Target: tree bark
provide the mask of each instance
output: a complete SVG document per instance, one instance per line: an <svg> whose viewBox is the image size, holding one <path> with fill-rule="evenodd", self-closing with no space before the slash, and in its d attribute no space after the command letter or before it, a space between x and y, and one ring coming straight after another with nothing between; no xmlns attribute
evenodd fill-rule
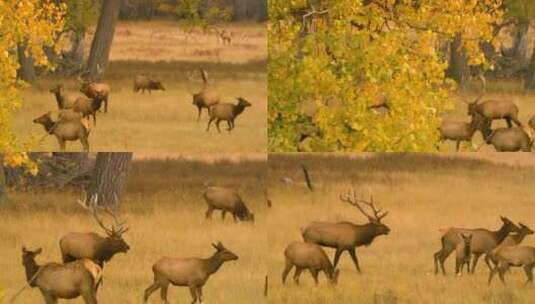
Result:
<svg viewBox="0 0 535 304"><path fill-rule="evenodd" d="M6 179L5 175L3 162L4 154L2 153L0 153L0 203L4 202L6 199Z"/></svg>
<svg viewBox="0 0 535 304"><path fill-rule="evenodd" d="M464 88L469 80L470 75L470 71L467 58L464 50L462 46L462 38L461 34L457 34L451 43L450 50L450 58L449 65L447 71L447 76L453 79L458 83L460 87Z"/></svg>
<svg viewBox="0 0 535 304"><path fill-rule="evenodd" d="M26 49L26 45L24 43L17 46L17 50L18 58L20 66L17 72L19 78L26 81L30 82L36 80L36 75L34 66L34 62L32 57L25 54Z"/></svg>
<svg viewBox="0 0 535 304"><path fill-rule="evenodd" d="M109 56L120 9L124 0L104 0L102 4L100 16L92 43L87 65L88 73L86 77L88 81L99 81L108 64Z"/></svg>
<svg viewBox="0 0 535 304"><path fill-rule="evenodd" d="M125 189L127 182L129 169L132 156L132 152L99 152L97 155L93 176L87 193L86 204L90 200L96 197L98 206L107 206L117 208L120 201L121 196Z"/></svg>

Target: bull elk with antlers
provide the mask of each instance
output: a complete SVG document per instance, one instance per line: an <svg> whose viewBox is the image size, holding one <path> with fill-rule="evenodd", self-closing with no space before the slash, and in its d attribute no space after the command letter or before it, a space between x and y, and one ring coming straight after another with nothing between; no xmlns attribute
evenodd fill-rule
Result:
<svg viewBox="0 0 535 304"><path fill-rule="evenodd" d="M340 200L349 204L357 208L368 219L368 223L364 224L357 224L346 221L336 223L326 222L313 222L301 231L304 241L335 249L333 266L335 269L341 255L345 250L349 253L355 265L356 269L360 272L360 268L355 250L357 247L370 245L376 237L389 234L390 228L380 221L389 213L376 208L373 199L371 195L369 201L358 198L355 190L351 190L345 195L340 195ZM373 216L366 212L361 204L369 207L373 211Z"/></svg>
<svg viewBox="0 0 535 304"><path fill-rule="evenodd" d="M110 228L106 227L99 215L97 209L101 208L97 206L98 197L96 194L93 199L87 204L80 200L77 202L87 210L89 210L97 223L105 232L107 236L103 237L96 233L92 232L83 233L75 232L68 233L60 239L60 246L63 262L65 263L84 258L90 259L94 261L102 267L104 263L110 261L113 256L118 253L126 253L130 248L123 238L122 235L130 229L125 226L125 222L120 222L115 213L108 208L102 208L102 211L111 216L114 222Z"/></svg>

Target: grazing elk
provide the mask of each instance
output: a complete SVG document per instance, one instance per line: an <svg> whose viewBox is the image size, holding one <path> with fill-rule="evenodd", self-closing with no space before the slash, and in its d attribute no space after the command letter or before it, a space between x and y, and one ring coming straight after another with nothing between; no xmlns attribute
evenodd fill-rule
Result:
<svg viewBox="0 0 535 304"><path fill-rule="evenodd" d="M472 266L470 268L471 273L474 273L479 257L488 252L497 246L508 236L510 232L518 232L519 228L511 221L507 218L502 216L500 218L503 224L499 230L493 231L482 228L473 229L453 227L439 231L443 232L441 239L442 248L434 254L435 274L438 274L438 267L439 263L444 276L446 274L444 266L444 262L463 240L462 239L461 234L471 234L472 236L470 247L473 258Z"/></svg>
<svg viewBox="0 0 535 304"><path fill-rule="evenodd" d="M501 281L505 285L504 275L511 266L516 267L523 267L527 277L526 284L533 282L533 268L535 268L535 247L529 246L506 246L501 248L496 252L495 257L498 263L498 265L491 270L488 280L488 284L490 285L495 274L498 272Z"/></svg>
<svg viewBox="0 0 535 304"><path fill-rule="evenodd" d="M512 234L508 235L506 239L498 246L486 254L485 261L489 268L489 270L493 270L492 264L497 265L498 262L496 258L496 255L500 249L500 248L508 246L515 246L521 243L525 237L534 233L529 227L521 223L517 223L520 229L519 232Z"/></svg>
<svg viewBox="0 0 535 304"><path fill-rule="evenodd" d="M478 114L482 116L490 121L501 119L505 119L509 128L513 127L511 126L513 121L517 126L522 127L522 125L518 118L519 109L512 101L506 100L487 100L483 102L480 102L482 95L473 102L468 103L468 114L471 115Z"/></svg>
<svg viewBox="0 0 535 304"><path fill-rule="evenodd" d="M439 128L440 136L441 141L447 140L451 140L456 142L456 151L459 151L461 141L466 141L471 143L473 136L477 130L480 130L484 137L490 133L490 123L486 123L479 115L475 114L469 123L451 120L443 120Z"/></svg>
<svg viewBox="0 0 535 304"><path fill-rule="evenodd" d="M282 274L282 282L285 283L288 274L295 265L295 269L294 280L296 284L299 284L299 278L302 271L308 268L316 284L318 284L318 277L319 271L323 271L332 284L336 284L339 276L339 270L334 268L332 264L323 249L319 245L312 243L298 242L294 242L287 246L284 252L285 258L285 268Z"/></svg>
<svg viewBox="0 0 535 304"><path fill-rule="evenodd" d="M104 103L104 112L107 113L108 111L108 99L110 91L110 87L109 85L104 83L90 82L82 82L80 92L84 93L87 97L91 99L95 99L98 97L100 97Z"/></svg>
<svg viewBox="0 0 535 304"><path fill-rule="evenodd" d="M81 113L84 118L93 116L93 122L96 126L96 113L101 107L103 100L104 102L104 97L97 94L96 98L90 99L85 97L81 97L76 100L72 108L73 111L76 112Z"/></svg>
<svg viewBox="0 0 535 304"><path fill-rule="evenodd" d="M238 256L223 246L221 242L211 245L217 250L210 258L174 258L164 257L157 261L152 267L154 275L154 283L145 290L144 295L144 303L146 303L150 295L157 290L161 288L161 299L168 304L167 295L169 284L176 286L188 286L193 299L192 304L198 302L203 303L203 296L202 289L209 277L220 269L223 263L230 261L237 260Z"/></svg>
<svg viewBox="0 0 535 304"><path fill-rule="evenodd" d="M90 232L84 233L72 232L67 234L61 238L59 243L64 264L65 263L79 259L85 258L93 260L103 268L104 263L110 261L115 254L120 253L127 253L130 248L123 238L122 235L130 229L124 226L125 223L119 223L116 214L108 209L103 210L113 218L115 223L111 228L107 228L99 217L97 210L97 195L95 198L87 207L82 201L78 201L84 208L89 210L97 223L105 232L107 236L103 237L96 233Z"/></svg>
<svg viewBox="0 0 535 304"><path fill-rule="evenodd" d="M494 146L495 150L499 152L516 152L520 151L527 152L531 151L533 140L527 132L522 128L517 127L515 128L500 128L493 130L491 134L485 138L486 143Z"/></svg>
<svg viewBox="0 0 535 304"><path fill-rule="evenodd" d="M470 273L471 246L472 234L468 234L460 233L463 241L457 245L456 252L456 274L460 276L462 273L465 264L467 268L467 273Z"/></svg>
<svg viewBox="0 0 535 304"><path fill-rule="evenodd" d="M340 195L340 200L349 204L357 208L362 214L368 218L368 223L362 225L349 222L340 222L336 223L326 222L313 222L302 230L302 235L305 242L314 243L326 247L335 248L335 252L333 266L335 269L341 255L345 250L349 253L355 265L356 269L360 272L360 268L355 250L357 246L370 246L375 238L382 235L388 235L391 229L380 221L389 213L376 209L372 195L370 201L366 201L358 198L357 194L354 190L345 195ZM374 215L369 215L363 208L361 204L368 205L371 209Z"/></svg>
<svg viewBox="0 0 535 304"><path fill-rule="evenodd" d="M54 304L58 302L58 299L73 299L82 296L85 304L97 304L96 293L99 285L102 279L102 268L87 258L65 264L49 263L42 265L37 264L35 257L42 252L41 248L34 251L28 250L22 246L22 262L25 269L28 285L33 288L38 287L44 298L46 304Z"/></svg>
<svg viewBox="0 0 535 304"><path fill-rule="evenodd" d="M66 146L66 141L80 141L85 152L89 151L89 144L88 139L90 131L88 123L82 116L81 114L68 110L61 110L57 120L52 119L52 113L48 112L34 119L33 123L42 125L47 133L56 137L58 141L61 151L65 150Z"/></svg>
<svg viewBox="0 0 535 304"><path fill-rule="evenodd" d="M143 75L139 75L137 76L136 76L134 81L133 92L137 92L141 90L142 93L144 93L146 89L150 95L152 90L160 90L165 91L165 88L161 82L161 81L150 78L147 76Z"/></svg>
<svg viewBox="0 0 535 304"><path fill-rule="evenodd" d="M191 73L187 73L188 87L188 91L192 94L193 98L192 104L198 108L198 114L197 121L199 121L202 113L202 109L205 108L208 112L210 107L214 105L219 103L221 99L220 95L216 89L208 83L208 78L207 73L204 69L200 69L201 74L203 81L203 87L198 93L194 93L190 86L190 82L193 77Z"/></svg>
<svg viewBox="0 0 535 304"><path fill-rule="evenodd" d="M209 131L211 123L215 120L216 122L217 131L221 132L219 124L222 120L227 121L228 128L226 129L230 132L235 126L234 122L237 116L241 114L245 109L246 107L250 107L252 105L248 101L241 97L237 97L238 104L223 103L219 103L214 105L209 108L209 112L210 118L207 127L206 131Z"/></svg>
<svg viewBox="0 0 535 304"><path fill-rule="evenodd" d="M222 219L224 220L227 211L233 215L234 220L249 221L254 222L254 215L247 207L236 190L234 189L223 187L212 186L207 188L203 194L203 197L208 205L208 209L206 212L206 218L211 218L212 214L214 210L222 210Z"/></svg>
<svg viewBox="0 0 535 304"><path fill-rule="evenodd" d="M83 95L77 92L65 92L63 88L63 85L59 84L58 85L52 88L49 92L54 94L57 102L58 109L71 109L74 105L77 99L81 97L83 97Z"/></svg>

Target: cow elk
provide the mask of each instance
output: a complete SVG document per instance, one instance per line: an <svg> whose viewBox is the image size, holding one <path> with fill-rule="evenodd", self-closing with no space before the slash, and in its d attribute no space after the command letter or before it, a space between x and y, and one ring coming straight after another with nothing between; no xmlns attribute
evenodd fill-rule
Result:
<svg viewBox="0 0 535 304"><path fill-rule="evenodd" d="M237 260L238 256L222 245L221 241L216 244L212 244L216 251L210 258L174 258L164 257L157 261L152 267L154 275L154 283L146 289L144 293L144 303L146 303L150 295L157 290L161 288L160 295L164 303L168 303L167 296L169 284L176 286L188 286L193 299L192 304L195 304L198 300L201 304L203 301L203 296L202 289L210 276L219 270L223 263L230 261Z"/></svg>
<svg viewBox="0 0 535 304"><path fill-rule="evenodd" d="M197 121L199 121L202 113L202 109L206 109L208 112L210 107L216 104L220 103L221 98L219 93L213 86L209 84L208 79L208 73L203 69L199 69L203 80L203 87L199 92L195 93L193 91L190 87L190 83L193 77L191 72L187 74L187 78L188 90L192 95L193 99L192 104L198 108L198 114Z"/></svg>
<svg viewBox="0 0 535 304"><path fill-rule="evenodd" d="M237 191L234 189L224 187L212 186L207 188L203 194L203 197L208 205L208 209L206 212L206 218L211 218L212 214L214 210L222 210L222 219L224 220L227 211L232 214L235 221L249 221L254 222L254 214L250 212Z"/></svg>
<svg viewBox="0 0 535 304"><path fill-rule="evenodd" d="M527 226L521 223L517 223L520 229L518 233L511 234L498 246L486 254L485 261L489 268L489 270L493 270L492 264L497 265L498 261L497 262L496 256L500 248L508 246L515 246L519 244L523 241L525 237L534 233L534 231Z"/></svg>
<svg viewBox="0 0 535 304"><path fill-rule="evenodd" d="M61 110L57 120L52 119L52 113L48 112L38 117L33 120L34 123L42 125L47 133L56 137L58 141L61 151L65 150L67 141L80 141L86 153L89 149L89 144L88 139L90 131L88 122L82 118L82 115L69 110Z"/></svg>
<svg viewBox="0 0 535 304"><path fill-rule="evenodd" d="M165 91L165 88L161 82L161 81L154 79L144 75L139 75L135 77L133 91L137 93L137 92L141 91L143 93L147 90L151 95L151 91L156 90L160 90Z"/></svg>
<svg viewBox="0 0 535 304"><path fill-rule="evenodd" d="M495 255L498 265L492 269L489 274L488 283L490 285L495 274L498 272L501 281L505 286L504 274L508 271L510 267L523 267L527 277L526 284L533 283L533 269L535 266L535 247L529 246L506 246L499 249Z"/></svg>
<svg viewBox="0 0 535 304"><path fill-rule="evenodd" d="M524 129L519 127L513 128L500 128L493 130L491 134L487 136L485 140L487 144L494 146L495 150L499 152L519 152L517 151L527 152L531 151L533 140L530 135Z"/></svg>
<svg viewBox="0 0 535 304"><path fill-rule="evenodd" d="M77 99L81 97L83 97L83 95L77 92L65 92L63 86L64 85L59 84L58 85L52 88L49 92L53 94L55 96L57 104L59 110L64 109L71 109L74 105Z"/></svg>
<svg viewBox="0 0 535 304"><path fill-rule="evenodd" d="M223 103L219 103L214 105L209 108L209 112L210 118L207 127L206 131L209 131L211 123L216 120L216 126L218 131L221 132L219 125L220 121L227 121L228 128L226 129L230 132L235 126L234 122L237 116L241 114L246 108L252 106L248 101L241 97L237 97L238 102L237 104Z"/></svg>
<svg viewBox="0 0 535 304"><path fill-rule="evenodd" d="M462 272L465 265L467 268L467 273L470 273L471 246L472 234L467 234L461 233L461 238L462 236L463 241L457 245L456 252L456 274L460 276Z"/></svg>
<svg viewBox="0 0 535 304"><path fill-rule="evenodd" d="M107 113L108 111L108 100L110 91L110 87L109 85L104 83L90 82L82 82L80 92L84 93L87 97L94 100L98 97L100 97L104 103L104 112Z"/></svg>
<svg viewBox="0 0 535 304"><path fill-rule="evenodd" d="M469 123L451 120L443 120L439 128L440 136L441 134L440 141L449 140L456 141L456 151L459 151L461 141L466 141L471 143L473 136L477 130L480 130L484 137L490 132L490 127L479 115L475 114Z"/></svg>
<svg viewBox="0 0 535 304"><path fill-rule="evenodd" d="M103 100L104 102L104 97L97 94L96 98L91 99L86 97L81 97L76 100L72 108L73 111L76 112L81 113L84 118L89 118L91 115L93 118L93 122L96 126L96 112L100 110Z"/></svg>
<svg viewBox="0 0 535 304"><path fill-rule="evenodd" d="M490 121L501 119L505 119L509 128L513 127L511 126L513 121L517 126L522 127L522 125L518 118L519 109L512 101L508 100L487 100L481 103L480 101L483 95L482 95L473 102L468 103L468 114L471 115L479 114Z"/></svg>
<svg viewBox="0 0 535 304"><path fill-rule="evenodd" d="M28 285L33 288L37 287L41 292L44 298L46 304L56 304L59 299L73 299L81 296L86 304L97 304L96 293L99 285L102 279L102 269L91 260L85 259L64 264L52 263L47 263L43 265L37 264L35 257L42 252L42 248L32 251L22 247L22 262L25 269Z"/></svg>
<svg viewBox="0 0 535 304"><path fill-rule="evenodd" d="M501 216L502 224L501 229L494 231L482 228L473 229L452 227L441 231L443 232L441 239L442 248L434 254L435 274L438 274L438 267L439 263L444 276L446 274L444 266L444 263L449 256L458 246L463 240L461 234L472 234L472 240L470 244L470 249L473 256L472 266L470 268L470 272L474 273L479 257L483 254L485 254L496 247L512 232L518 232L519 228L511 221L508 218Z"/></svg>
<svg viewBox="0 0 535 304"><path fill-rule="evenodd" d="M335 270L332 264L323 249L319 245L312 243L298 242L294 242L287 246L284 252L285 258L285 268L282 274L282 282L285 283L287 275L294 266L295 268L294 281L299 285L299 278L302 271L308 269L310 272L316 284L318 284L318 275L320 271L323 271L326 276L332 284L336 284L338 279L339 270Z"/></svg>
<svg viewBox="0 0 535 304"><path fill-rule="evenodd" d="M361 246L367 246L371 245L375 238L382 235L388 235L390 232L390 228L381 222L383 218L387 216L388 212L379 210L374 206L373 196L371 196L369 201L359 199L354 189L345 195L340 195L340 200L349 204L357 208L368 219L368 223L364 224L355 224L347 221L335 223L327 222L312 222L306 228L302 229L302 234L304 241L335 249L333 267L336 268L338 262L341 254L345 251L349 253L355 265L356 269L360 272L360 268L355 249ZM367 213L361 204L369 207L373 211L373 216Z"/></svg>
<svg viewBox="0 0 535 304"><path fill-rule="evenodd" d="M127 253L130 248L123 238L123 234L130 229L125 226L125 222L120 222L115 213L108 208L102 209L113 218L114 222L110 228L106 227L102 220L98 214L97 207L98 196L95 195L93 200L87 204L79 200L78 203L87 210L89 210L97 223L106 233L106 237L103 237L96 233L92 232L83 233L73 232L67 234L61 238L59 243L64 263L85 258L93 260L103 268L104 263L110 261L115 254L120 253Z"/></svg>

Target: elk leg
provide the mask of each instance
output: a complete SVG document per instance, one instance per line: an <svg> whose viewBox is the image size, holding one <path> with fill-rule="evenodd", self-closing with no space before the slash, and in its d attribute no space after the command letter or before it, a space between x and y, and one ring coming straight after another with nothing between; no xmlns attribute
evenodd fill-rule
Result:
<svg viewBox="0 0 535 304"><path fill-rule="evenodd" d="M152 285L147 288L144 293L144 303L147 303L147 301L150 295L161 287L159 283L156 280Z"/></svg>
<svg viewBox="0 0 535 304"><path fill-rule="evenodd" d="M314 269L309 269L310 272L313 278L316 285L318 285L319 281L318 280L318 270Z"/></svg>
<svg viewBox="0 0 535 304"><path fill-rule="evenodd" d="M197 296L196 287L192 286L189 287L191 295L193 300L192 300L191 304L195 304L197 301Z"/></svg>
<svg viewBox="0 0 535 304"><path fill-rule="evenodd" d="M299 278L303 270L303 268L301 267L296 266L296 269L294 275L294 281L298 286L299 284Z"/></svg>
<svg viewBox="0 0 535 304"><path fill-rule="evenodd" d="M490 263L494 263L490 257L489 253L488 255L487 253L485 257L485 262L487 265L490 271L493 269L492 264Z"/></svg>
<svg viewBox="0 0 535 304"><path fill-rule="evenodd" d="M80 140L82 145L85 152L88 152L89 150L89 144L87 136L83 137L81 137Z"/></svg>
<svg viewBox="0 0 535 304"><path fill-rule="evenodd" d="M198 298L200 303L202 303L203 302L203 298L202 287L198 287L197 290Z"/></svg>
<svg viewBox="0 0 535 304"><path fill-rule="evenodd" d="M282 282L284 285L287 277L287 276L293 267L293 264L289 261L287 259L285 267L282 274Z"/></svg>
<svg viewBox="0 0 535 304"><path fill-rule="evenodd" d="M220 126L219 127L221 120L219 119L217 119L216 124L217 129L219 133L221 133Z"/></svg>
<svg viewBox="0 0 535 304"><path fill-rule="evenodd" d="M201 106L197 106L198 108L198 113L197 122L200 120L202 111L202 107Z"/></svg>
<svg viewBox="0 0 535 304"><path fill-rule="evenodd" d="M210 128L210 126L214 119L215 121L215 118L211 117L210 117L207 127L206 131L208 132Z"/></svg>
<svg viewBox="0 0 535 304"><path fill-rule="evenodd" d="M167 284L164 285L163 284L160 290L160 294L161 298L165 304L168 304L167 295L169 285Z"/></svg>
<svg viewBox="0 0 535 304"><path fill-rule="evenodd" d="M473 261L471 269L471 274L474 274L475 273L475 269L478 261L481 255L480 253L476 253L478 254L474 254L473 259Z"/></svg>
<svg viewBox="0 0 535 304"><path fill-rule="evenodd" d="M105 107L104 112L107 113L108 111L108 98L107 96L104 100L105 104L104 103Z"/></svg>
<svg viewBox="0 0 535 304"><path fill-rule="evenodd" d="M56 304L57 302L57 298L54 297L48 294L45 294L44 292L42 293L45 300L45 303L48 304Z"/></svg>
<svg viewBox="0 0 535 304"><path fill-rule="evenodd" d="M497 266L492 269L491 270L489 274L488 281L488 285L490 285L494 276L498 270L498 266Z"/></svg>
<svg viewBox="0 0 535 304"><path fill-rule="evenodd" d="M226 215L226 211L224 210L222 210L222 220L224 220Z"/></svg>
<svg viewBox="0 0 535 304"><path fill-rule="evenodd" d="M231 121L229 119L227 122L227 131L229 131L229 133L232 129Z"/></svg>
<svg viewBox="0 0 535 304"><path fill-rule="evenodd" d="M533 282L533 269L535 265L525 265L524 268L524 270L526 274L527 278L526 285Z"/></svg>
<svg viewBox="0 0 535 304"><path fill-rule="evenodd" d="M341 250L337 248L334 256L333 264L333 266L334 264L333 269L335 269L338 262L341 254L342 252Z"/></svg>
<svg viewBox="0 0 535 304"><path fill-rule="evenodd" d="M506 283L504 277L505 272L507 271L509 266L506 264L507 265L499 266L498 271L499 269L499 277L503 284L506 285Z"/></svg>
<svg viewBox="0 0 535 304"><path fill-rule="evenodd" d="M460 146L460 142L458 139L456 142L456 152L459 152Z"/></svg>
<svg viewBox="0 0 535 304"><path fill-rule="evenodd" d="M211 219L212 218L212 214L214 210L214 208L210 205L208 208L208 209L205 214L205 218L207 219Z"/></svg>
<svg viewBox="0 0 535 304"><path fill-rule="evenodd" d="M348 249L348 251L355 265L358 272L361 272L358 261L356 253L354 248L350 248L352 249Z"/></svg>
<svg viewBox="0 0 535 304"><path fill-rule="evenodd" d="M512 117L509 116L505 117L505 118L508 128L512 128L512 123L511 118Z"/></svg>
<svg viewBox="0 0 535 304"><path fill-rule="evenodd" d="M64 151L66 147L66 141L63 139L58 137L58 139L57 137L60 148L61 151Z"/></svg>
<svg viewBox="0 0 535 304"><path fill-rule="evenodd" d="M235 213L232 213L234 221L234 222L238 222L238 219Z"/></svg>
<svg viewBox="0 0 535 304"><path fill-rule="evenodd" d="M96 125L96 112L93 112L92 114L95 127Z"/></svg>
<svg viewBox="0 0 535 304"><path fill-rule="evenodd" d="M84 301L85 304L97 304L97 302L93 291L91 290L83 290L82 293L82 297Z"/></svg>

